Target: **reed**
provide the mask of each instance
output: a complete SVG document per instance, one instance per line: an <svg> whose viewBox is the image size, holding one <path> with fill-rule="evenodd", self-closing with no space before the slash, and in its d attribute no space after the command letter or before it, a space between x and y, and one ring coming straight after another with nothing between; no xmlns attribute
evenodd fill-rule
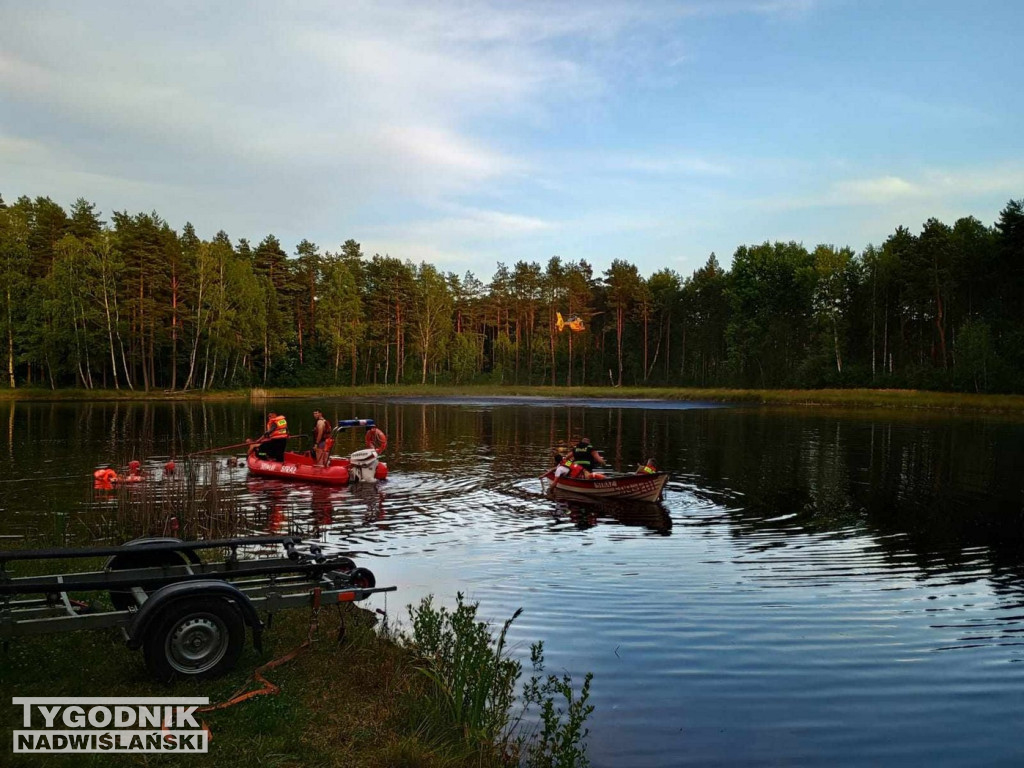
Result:
<svg viewBox="0 0 1024 768"><path fill-rule="evenodd" d="M145 536L172 536L187 540L222 538L241 535L252 527L245 507L236 492L222 482L222 467L217 459L211 459L183 462L176 474L162 480L120 485L112 493L112 502L83 520L93 540L117 543Z"/></svg>

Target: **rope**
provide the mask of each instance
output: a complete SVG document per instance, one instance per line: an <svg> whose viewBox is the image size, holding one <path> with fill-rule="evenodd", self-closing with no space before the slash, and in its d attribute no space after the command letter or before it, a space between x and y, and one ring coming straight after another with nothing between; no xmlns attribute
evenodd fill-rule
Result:
<svg viewBox="0 0 1024 768"><path fill-rule="evenodd" d="M254 698L267 695L277 695L280 691L280 687L265 677L263 673L289 662L311 647L319 630L319 619L321 608L321 590L318 586L314 591L313 605L306 640L300 645L291 651L257 668L253 673L251 680L262 685L256 690L247 690L250 686L250 681L226 701L198 708L196 712L201 713L223 710Z"/></svg>

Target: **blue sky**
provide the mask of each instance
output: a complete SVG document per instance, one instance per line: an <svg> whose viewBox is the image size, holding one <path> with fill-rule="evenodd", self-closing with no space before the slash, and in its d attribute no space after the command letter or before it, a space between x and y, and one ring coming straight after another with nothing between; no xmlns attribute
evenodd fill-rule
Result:
<svg viewBox="0 0 1024 768"><path fill-rule="evenodd" d="M1020 87L1024 3L819 0L695 0L688 2L427 3L407 2L128 3L0 3L0 195L49 195L66 206L81 195L103 210L158 211L176 228L191 220L206 238L222 227L233 239L276 233L290 252L303 236L330 251L352 237L365 249L489 278L497 261L587 258L600 271L616 256L633 260L646 274L667 266L689 275L714 250L725 264L738 245L779 239L853 246L880 242L901 223L916 231L930 215L951 222L968 214L990 224L1008 200L1024 197L1024 101Z"/></svg>

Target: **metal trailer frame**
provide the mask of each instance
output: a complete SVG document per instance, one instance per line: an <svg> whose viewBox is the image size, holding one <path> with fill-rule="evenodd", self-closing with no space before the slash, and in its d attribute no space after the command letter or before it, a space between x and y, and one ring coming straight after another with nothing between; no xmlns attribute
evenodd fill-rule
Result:
<svg viewBox="0 0 1024 768"><path fill-rule="evenodd" d="M264 625L259 612L268 615L268 626L274 613L283 609L361 601L376 593L395 591L397 587L377 587L374 575L343 554L326 551L321 544L283 535L278 537L248 537L188 542L172 538L146 538L111 547L0 551L0 640L7 644L9 638L89 629L120 628L130 649L143 649L148 668L158 679L215 677L233 667L244 645L245 625L251 628L254 648L261 652ZM39 576L11 577L6 565L15 561L94 558L108 557L104 570ZM97 611L69 597L71 592L108 592L114 609ZM270 558L238 558L240 547L282 545L284 555ZM203 563L197 550L229 549L227 558Z"/></svg>

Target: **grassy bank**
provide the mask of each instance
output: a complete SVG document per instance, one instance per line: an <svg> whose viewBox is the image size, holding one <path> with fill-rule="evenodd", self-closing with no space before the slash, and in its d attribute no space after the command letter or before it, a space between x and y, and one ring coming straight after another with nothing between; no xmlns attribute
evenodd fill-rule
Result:
<svg viewBox="0 0 1024 768"><path fill-rule="evenodd" d="M582 753L568 762L552 760L562 747L544 743L544 732L526 742L502 738L500 727L515 723L511 697L504 713L489 710L500 730L469 730L465 717L443 706L447 689L439 695L436 677L423 673L425 666L451 677L417 653L411 639L382 636L373 626L374 614L349 605L337 614L324 609L315 643L292 661L264 674L280 688L279 694L258 697L226 709L196 716L211 731L209 754L191 757L148 755L9 755L13 729L20 727L20 712L8 706L0 734L11 765L36 766L58 764L81 766L132 765L211 765L242 768L257 766L324 766L380 768L484 768L517 765L588 765ZM212 703L229 700L238 690L259 688L249 679L254 668L303 644L310 628L310 611L294 610L276 614L272 629L264 634L265 653L259 657L249 644L237 668L222 680L158 684L149 677L140 654L129 651L116 630L80 632L16 640L0 661L0 693L9 703L12 696L80 697L111 696L208 696ZM469 630L450 631L451 623L437 636L452 646L466 647ZM575 703L577 727L587 716L585 698ZM577 731L573 748L580 750L585 732ZM441 614L425 603L435 626ZM485 692L486 706L498 697ZM494 648L494 636L486 632L486 642ZM338 638L342 617L345 635Z"/></svg>
<svg viewBox="0 0 1024 768"><path fill-rule="evenodd" d="M71 401L147 401L234 400L265 397L275 399L293 398L384 397L512 397L688 400L775 405L802 405L863 408L904 408L993 413L1024 413L1024 395L1003 395L907 390L860 389L783 390L763 389L624 387L567 387L504 385L474 385L454 386L391 385L375 386L172 392L161 391L10 389L0 390L0 400Z"/></svg>
<svg viewBox="0 0 1024 768"><path fill-rule="evenodd" d="M266 675L282 688L279 695L260 697L223 711L202 715L212 734L209 754L193 758L121 755L115 761L121 764L179 765L183 764L235 766L344 765L386 766L403 763L395 757L408 754L407 765L444 765L444 745L417 738L416 726L405 709L418 681L406 656L365 628L367 622L355 613L347 620L347 640L337 643L325 618L320 641L290 663ZM149 678L140 654L129 651L116 631L81 632L14 641L0 666L3 670L2 696L62 696L209 696L212 702L225 700L246 683L254 667L295 647L305 639L309 618L308 612L292 611L277 615L273 630L266 634L267 655L261 660L249 646L235 671L220 681L160 685ZM113 762L109 755L79 755L62 759L65 765L101 766ZM11 756L11 765L42 765L62 762L59 756ZM9 708L2 737L9 752L15 719L14 709Z"/></svg>

